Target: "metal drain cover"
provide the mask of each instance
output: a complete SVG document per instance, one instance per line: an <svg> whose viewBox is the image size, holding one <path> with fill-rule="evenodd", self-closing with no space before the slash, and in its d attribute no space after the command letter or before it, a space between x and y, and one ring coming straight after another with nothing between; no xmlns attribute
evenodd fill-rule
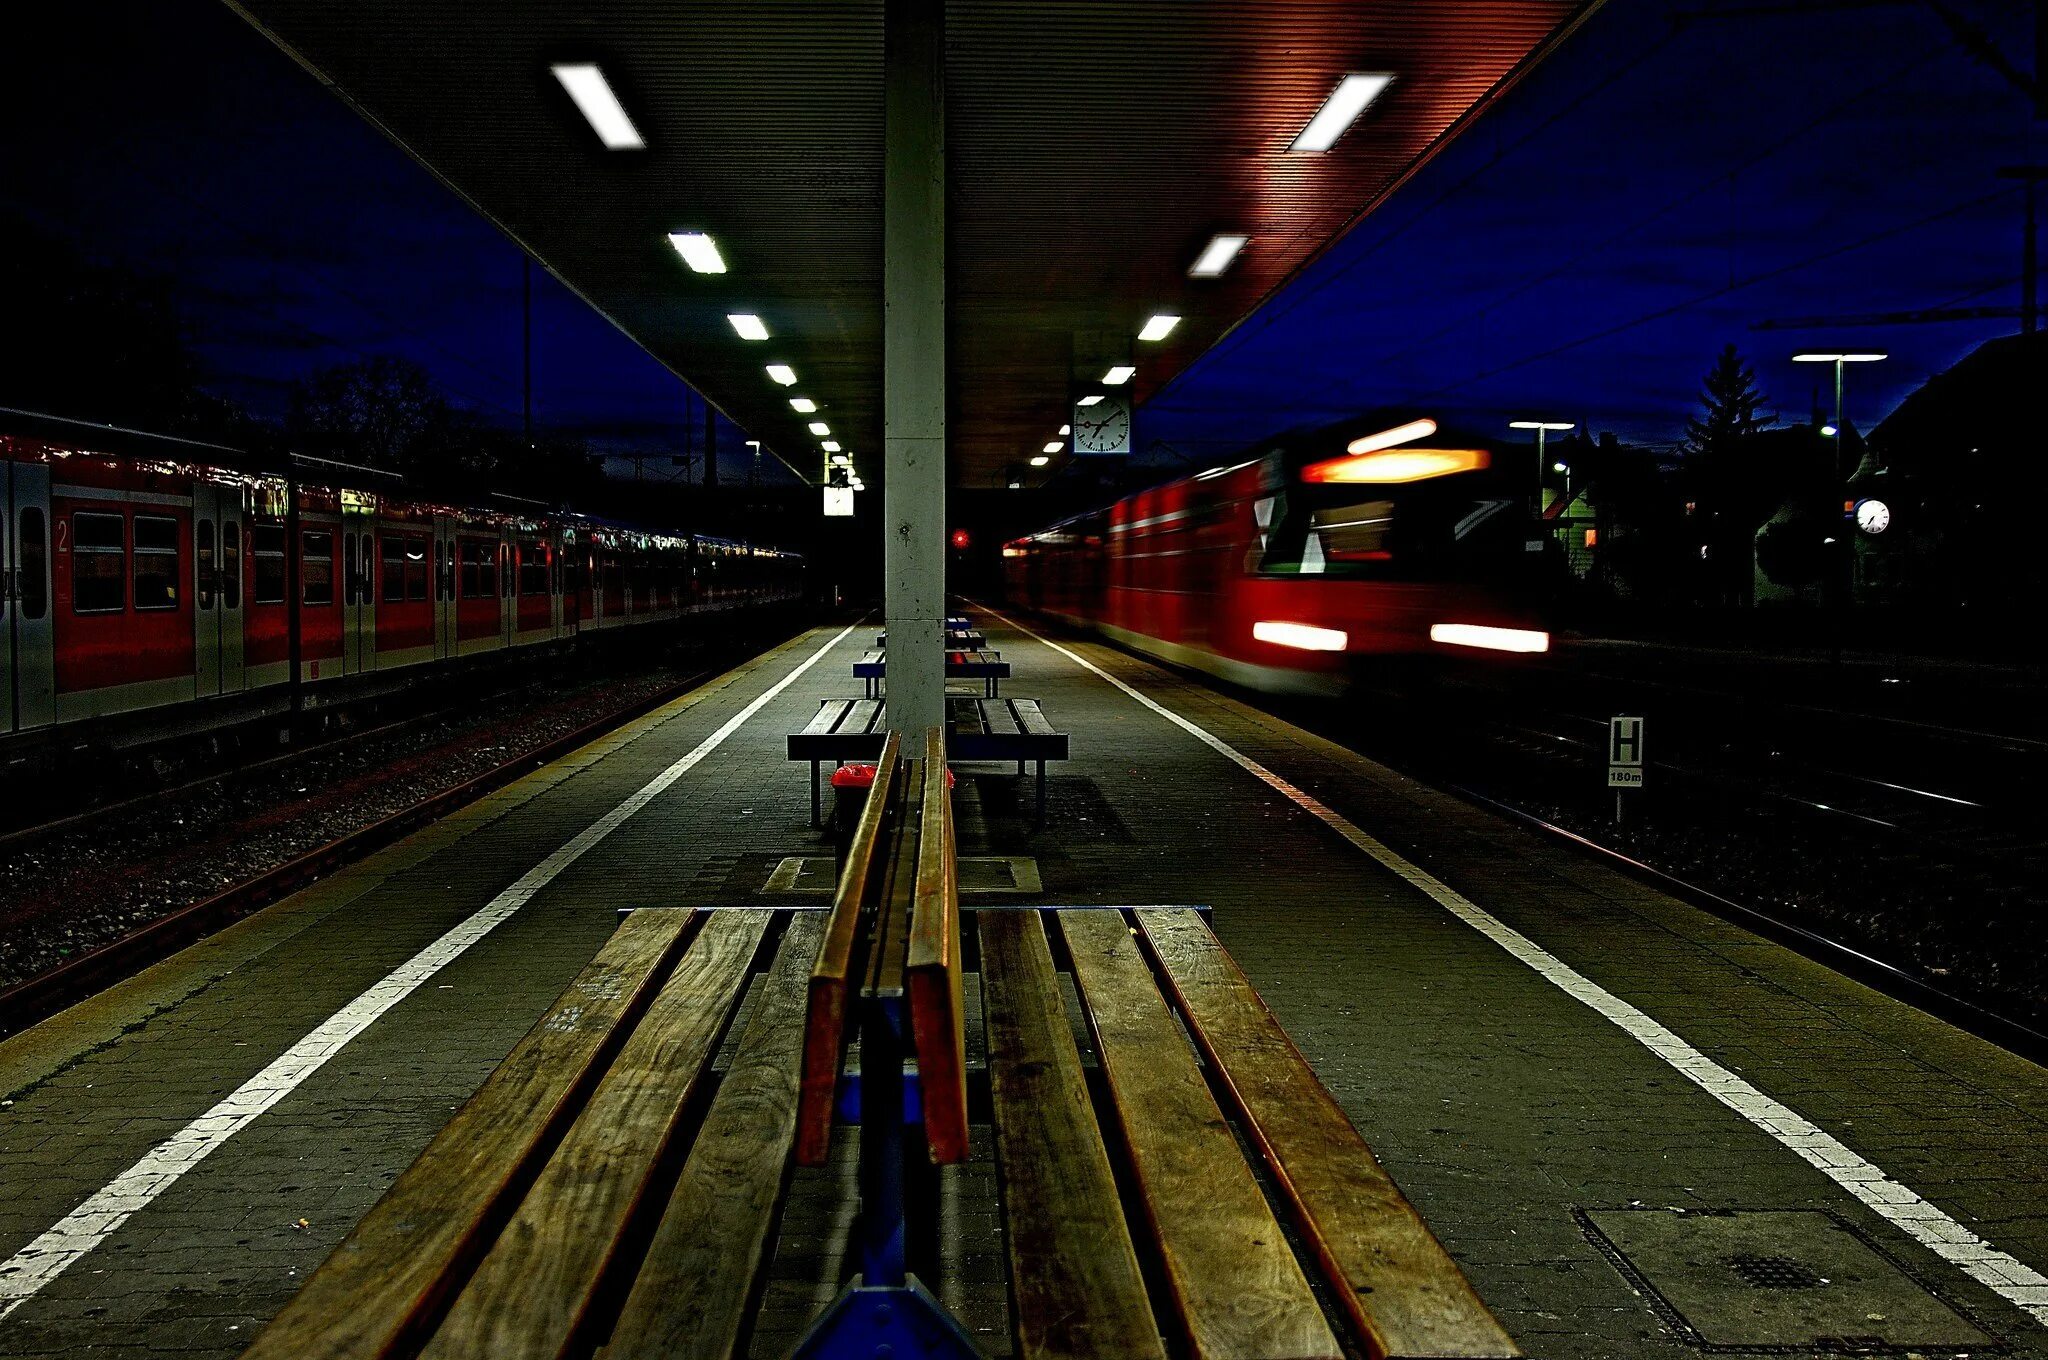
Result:
<svg viewBox="0 0 2048 1360"><path fill-rule="evenodd" d="M1585 1218L1624 1264L1704 1345L1730 1348L1795 1347L1849 1349L1961 1348L1988 1345L1993 1339L1929 1292L1848 1226L1816 1210L1703 1213L1626 1209L1587 1211Z"/></svg>
<svg viewBox="0 0 2048 1360"><path fill-rule="evenodd" d="M1044 890L1034 857L962 857L957 860L961 894L1037 894ZM833 856L790 856L778 861L760 890L764 894L799 893L830 893L836 885L837 863Z"/></svg>

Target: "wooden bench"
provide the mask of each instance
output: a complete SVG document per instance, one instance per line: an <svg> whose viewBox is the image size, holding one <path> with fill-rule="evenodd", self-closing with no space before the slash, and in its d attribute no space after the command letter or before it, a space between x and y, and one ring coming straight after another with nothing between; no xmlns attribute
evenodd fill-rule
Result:
<svg viewBox="0 0 2048 1360"><path fill-rule="evenodd" d="M947 650L944 655L944 675L947 680L979 680L984 685L984 697L999 696L1000 681L1011 676L1011 666L993 651L970 649L966 650ZM853 675L864 682L866 698L880 697L887 670L887 655L885 649L868 650L853 665Z"/></svg>
<svg viewBox="0 0 2048 1360"><path fill-rule="evenodd" d="M1025 698L981 698L954 696L947 699L949 758L954 764L987 761L1016 762L1019 774L1035 762L1037 820L1043 824L1046 804L1046 761L1069 759L1069 734L1055 731L1036 700ZM886 701L878 698L822 700L818 712L802 732L787 737L787 758L810 763L812 825L819 825L822 817L820 766L826 762L874 761L879 755L888 734Z"/></svg>
<svg viewBox="0 0 2048 1360"><path fill-rule="evenodd" d="M982 631L967 629L947 630L943 636L944 646L949 650L967 650L986 647L986 636ZM884 632L876 634L875 643L876 648L886 648L888 635Z"/></svg>
<svg viewBox="0 0 2048 1360"><path fill-rule="evenodd" d="M933 730L906 760L901 737L889 737L829 911L648 910L629 913L593 961L244 1354L254 1360L480 1356L731 1357L749 1333L791 1164L824 1165L848 1096L847 1051L857 1035L861 1211L851 1245L861 1273L818 1318L797 1354L977 1356L973 1343L904 1268L905 1219L935 1222L939 1204L903 1177L906 1161L954 1162L974 1152L970 1094L985 1078L1016 1342L1020 1360L1185 1354L1200 1360L1337 1360L1341 1333L1368 1356L1513 1356L1519 1353L1390 1179L1195 909L1111 907L962 910L943 738ZM970 1069L965 999L969 964L979 958L986 1071ZM712 1060L750 987L755 1003L722 1078ZM1077 1032L1059 978L1064 964L1082 1004Z"/></svg>

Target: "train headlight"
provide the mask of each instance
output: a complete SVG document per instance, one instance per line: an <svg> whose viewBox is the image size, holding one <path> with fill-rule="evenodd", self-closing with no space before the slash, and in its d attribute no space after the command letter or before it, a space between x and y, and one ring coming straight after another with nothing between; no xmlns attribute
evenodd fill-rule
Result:
<svg viewBox="0 0 2048 1360"><path fill-rule="evenodd" d="M1349 642L1345 631L1283 621L1259 621L1254 623L1252 631L1253 637L1260 641L1303 650L1332 652L1343 651Z"/></svg>
<svg viewBox="0 0 2048 1360"><path fill-rule="evenodd" d="M1439 623L1431 626L1429 635L1432 642L1491 650L1522 653L1540 653L1549 651L1550 635L1544 631L1449 623Z"/></svg>

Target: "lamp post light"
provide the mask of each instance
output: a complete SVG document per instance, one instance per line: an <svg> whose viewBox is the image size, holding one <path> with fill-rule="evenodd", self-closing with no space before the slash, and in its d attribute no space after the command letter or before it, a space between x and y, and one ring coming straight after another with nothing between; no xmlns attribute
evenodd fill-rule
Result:
<svg viewBox="0 0 2048 1360"><path fill-rule="evenodd" d="M1805 352L1791 356L1796 363L1828 363L1833 365L1834 387L1834 420L1824 431L1834 441L1838 479L1847 479L1853 470L1846 467L1844 455L1843 391L1845 364L1882 361L1887 354L1866 352ZM1840 565L1835 573L1837 598L1836 623L1831 650L1832 662L1840 664L1844 621L1853 593L1854 553L1849 525L1843 525L1826 544L1834 549Z"/></svg>
<svg viewBox="0 0 2048 1360"><path fill-rule="evenodd" d="M1858 352L1808 352L1793 355L1793 363L1828 363L1833 365L1834 389L1834 421L1824 431L1835 443L1838 476L1847 476L1849 471L1845 466L1843 452L1843 406L1844 366L1849 363L1881 361L1889 356L1882 353Z"/></svg>
<svg viewBox="0 0 2048 1360"><path fill-rule="evenodd" d="M1534 429L1537 435L1537 457L1536 461L1537 475L1535 494L1536 515L1540 519L1542 512L1542 485L1545 462L1545 445L1547 433L1551 431L1567 431L1575 427L1575 423L1531 420L1516 420L1509 422L1509 427L1515 429Z"/></svg>

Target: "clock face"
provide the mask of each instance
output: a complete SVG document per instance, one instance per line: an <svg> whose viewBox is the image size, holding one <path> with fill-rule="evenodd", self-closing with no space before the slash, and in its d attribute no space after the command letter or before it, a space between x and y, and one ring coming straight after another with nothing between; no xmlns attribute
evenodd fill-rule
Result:
<svg viewBox="0 0 2048 1360"><path fill-rule="evenodd" d="M1130 439L1131 415L1128 407L1121 398L1109 397L1091 406L1075 408L1073 419L1076 451L1103 453L1127 451Z"/></svg>
<svg viewBox="0 0 2048 1360"><path fill-rule="evenodd" d="M1855 516L1858 527L1867 533L1875 535L1883 532L1889 525L1891 516L1888 506L1880 500L1866 499L1856 503Z"/></svg>

